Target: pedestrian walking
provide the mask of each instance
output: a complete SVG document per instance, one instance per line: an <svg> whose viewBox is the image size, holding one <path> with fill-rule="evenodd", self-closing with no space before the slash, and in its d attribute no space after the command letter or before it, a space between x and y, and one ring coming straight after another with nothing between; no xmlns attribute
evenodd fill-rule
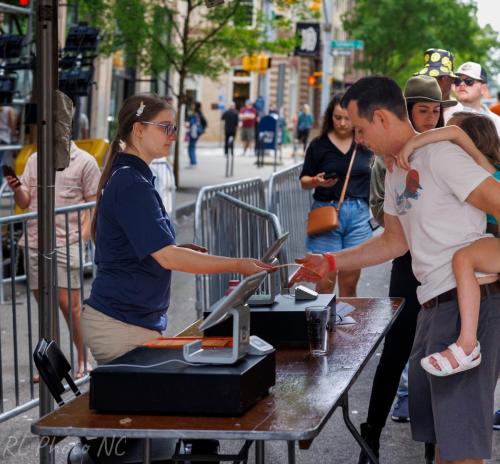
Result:
<svg viewBox="0 0 500 464"><path fill-rule="evenodd" d="M415 334L420 306L417 296L417 288L420 284L412 271L412 259L409 251L393 260L390 278L389 297L405 297L405 304L398 317L386 335L384 345L373 382L366 422L361 425L362 435L376 454L379 454L380 438L395 395L397 399L390 418L398 422L408 422L410 419L408 403L408 361ZM456 101L443 100L440 87L435 79L425 75L411 77L405 85L404 94L409 119L414 129L421 133L437 127L443 127L443 110L457 103ZM370 203L372 214L380 225L384 226L384 214L383 207L385 196L385 184L386 168L382 157L377 157L374 161L371 176ZM369 462L368 456L362 451L357 462L364 464Z"/></svg>
<svg viewBox="0 0 500 464"><path fill-rule="evenodd" d="M355 144L352 126L347 112L340 104L343 94L334 95L325 112L321 134L311 142L307 148L303 168L299 178L303 189L314 189L312 209L329 205L338 206L350 162L355 150ZM371 237L372 233L369 223L369 211L370 167L373 153L360 145L355 158L350 177L347 184L346 196L339 212L339 227L322 234L308 237L306 245L309 252L320 253L338 251L358 245ZM327 278L317 283L316 290L322 293L332 293L338 276L339 296L356 297L356 289L361 270L348 270Z"/></svg>
<svg viewBox="0 0 500 464"><path fill-rule="evenodd" d="M241 129L240 136L243 143L243 157L249 148L251 143L255 141L256 137L257 117L258 116L257 111L252 105L251 100L246 100L244 107L240 109L239 117L241 124Z"/></svg>
<svg viewBox="0 0 500 464"><path fill-rule="evenodd" d="M82 325L84 338L98 364L104 364L146 342L159 337L166 328L171 288L171 272L176 271L202 274L227 272L249 275L272 268L257 260L244 258L230 258L208 255L203 247L190 244L178 245L175 240L175 231L159 195L154 187L154 178L149 166L153 160L167 156L176 137L175 111L164 99L145 95L129 97L124 103L118 115L118 129L99 182L92 232L96 247L95 259L98 270L89 297L84 303Z"/></svg>
<svg viewBox="0 0 500 464"><path fill-rule="evenodd" d="M76 379L83 377L86 371L91 369L90 363L85 364L85 350L82 337L80 319L81 313L80 290L81 286L80 273L81 264L80 259L79 230L81 230L82 243L88 242L90 235L90 215L88 211L81 215L82 220L80 225L78 213L72 213L67 216L61 214L55 216L57 285L59 306L68 325L70 320L70 307L74 343L77 351L78 367L76 373ZM100 170L94 157L80 148L72 140L70 152L70 164L65 170L55 172L55 208L75 205L95 200L100 176ZM9 176L7 180L14 193L14 199L19 208L37 212L38 181L37 172L37 152L29 157L19 183L18 178ZM30 220L27 227L28 249L24 251L29 255L28 262L30 287L38 303L39 301L38 274L38 220ZM69 244L69 256L66 250ZM66 236L66 225L69 229ZM20 243L25 244L22 237ZM34 381L38 381L37 375Z"/></svg>
<svg viewBox="0 0 500 464"><path fill-rule="evenodd" d="M441 90L443 100L446 101L452 99L450 94L452 89L452 85L456 76L454 72L454 56L450 51L437 48L428 48L424 54L424 58L425 66L415 75L424 75L432 77L436 79ZM460 103L443 108L443 114L445 125L455 112L462 110L462 105Z"/></svg>
<svg viewBox="0 0 500 464"><path fill-rule="evenodd" d="M306 151L309 135L314 123L314 118L311 112L310 108L308 104L303 104L302 110L299 114L297 118L297 139L302 143L304 152Z"/></svg>
<svg viewBox="0 0 500 464"><path fill-rule="evenodd" d="M238 126L239 122L239 114L236 108L235 102L231 102L228 109L223 113L221 118L224 122L224 130L225 136L224 149L224 153L227 157L230 149L234 155L234 143L236 136Z"/></svg>
<svg viewBox="0 0 500 464"><path fill-rule="evenodd" d="M199 139L203 134L207 127L207 122L202 112L201 103L199 102L194 102L191 107L191 112L188 119L188 153L190 161L189 167L195 167L197 164L196 149L196 145Z"/></svg>
<svg viewBox="0 0 500 464"><path fill-rule="evenodd" d="M459 147L447 141L424 146L414 153L410 173L397 167L386 175L384 209L384 232L354 249L322 255L310 254L296 261L303 266L295 275L292 283L301 280L316 280L336 270L350 269L374 265L411 251L415 276L421 283L416 292L422 307L418 317L416 333L411 355L409 375L411 428L414 440L436 444L440 460L460 463L478 463L491 458L492 444L491 414L495 387L500 369L500 318L496 317L500 301L500 284L479 282L482 295L478 328L482 357L481 364L464 375L449 376L445 380L426 373L419 363L422 358L446 347L449 342L457 339L460 326L456 287L451 260L456 251L485 237L486 211L500 219L500 184ZM343 101L355 126L358 143L365 143L378 154L390 159L416 134L408 119L403 95L395 82L385 77L375 76L361 79L348 89Z"/></svg>

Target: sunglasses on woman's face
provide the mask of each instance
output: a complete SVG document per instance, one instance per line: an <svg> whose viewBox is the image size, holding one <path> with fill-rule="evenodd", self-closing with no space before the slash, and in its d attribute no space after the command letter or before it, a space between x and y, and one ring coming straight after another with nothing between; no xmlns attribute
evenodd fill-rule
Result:
<svg viewBox="0 0 500 464"><path fill-rule="evenodd" d="M463 82L466 86L470 87L473 86L476 80L472 78L466 77L468 78L462 78L458 77L454 79L454 85L458 87ZM477 82L481 82L479 81L477 81Z"/></svg>
<svg viewBox="0 0 500 464"><path fill-rule="evenodd" d="M142 124L146 124L153 125L158 127L163 128L164 131L166 135L170 136L178 134L177 133L177 126L173 124L169 123L159 123L155 122L141 121Z"/></svg>

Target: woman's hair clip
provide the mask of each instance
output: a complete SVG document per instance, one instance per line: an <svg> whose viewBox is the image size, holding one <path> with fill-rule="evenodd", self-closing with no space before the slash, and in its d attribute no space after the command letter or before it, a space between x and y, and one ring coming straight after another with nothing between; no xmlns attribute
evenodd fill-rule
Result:
<svg viewBox="0 0 500 464"><path fill-rule="evenodd" d="M144 111L146 105L145 105L142 100L141 102L138 109L137 108L136 116L138 116L138 117L142 115Z"/></svg>

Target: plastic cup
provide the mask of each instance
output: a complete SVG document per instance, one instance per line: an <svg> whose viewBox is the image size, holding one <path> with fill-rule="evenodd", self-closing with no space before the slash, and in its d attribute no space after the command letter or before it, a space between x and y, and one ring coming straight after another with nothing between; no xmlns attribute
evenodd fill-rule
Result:
<svg viewBox="0 0 500 464"><path fill-rule="evenodd" d="M327 350L328 334L327 329L330 313L330 306L310 306L305 308L306 315L307 329L311 356L323 356L327 354Z"/></svg>

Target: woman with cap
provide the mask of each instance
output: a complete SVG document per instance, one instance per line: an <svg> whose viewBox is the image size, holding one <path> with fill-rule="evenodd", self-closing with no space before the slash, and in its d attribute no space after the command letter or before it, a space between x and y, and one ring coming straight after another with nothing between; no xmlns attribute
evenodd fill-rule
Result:
<svg viewBox="0 0 500 464"><path fill-rule="evenodd" d="M408 406L408 394L405 377L403 373L409 357L414 339L420 305L417 298L416 289L420 284L413 274L411 264L411 255L409 252L394 260L392 266L389 293L389 297L405 297L405 305L386 336L384 346L374 379L369 406L367 421L361 425L361 433L378 457L381 433L395 396L398 392L398 399L391 417L394 421L405 422L409 421ZM432 76L420 75L410 78L407 82L404 90L409 118L416 131L421 132L443 126L443 109L455 105L457 101L443 100L438 82ZM370 196L370 207L376 220L383 226L384 181L386 169L382 157L376 157L372 170ZM426 446L426 462L433 462L432 446ZM362 451L358 463L361 464L369 463L369 457Z"/></svg>

